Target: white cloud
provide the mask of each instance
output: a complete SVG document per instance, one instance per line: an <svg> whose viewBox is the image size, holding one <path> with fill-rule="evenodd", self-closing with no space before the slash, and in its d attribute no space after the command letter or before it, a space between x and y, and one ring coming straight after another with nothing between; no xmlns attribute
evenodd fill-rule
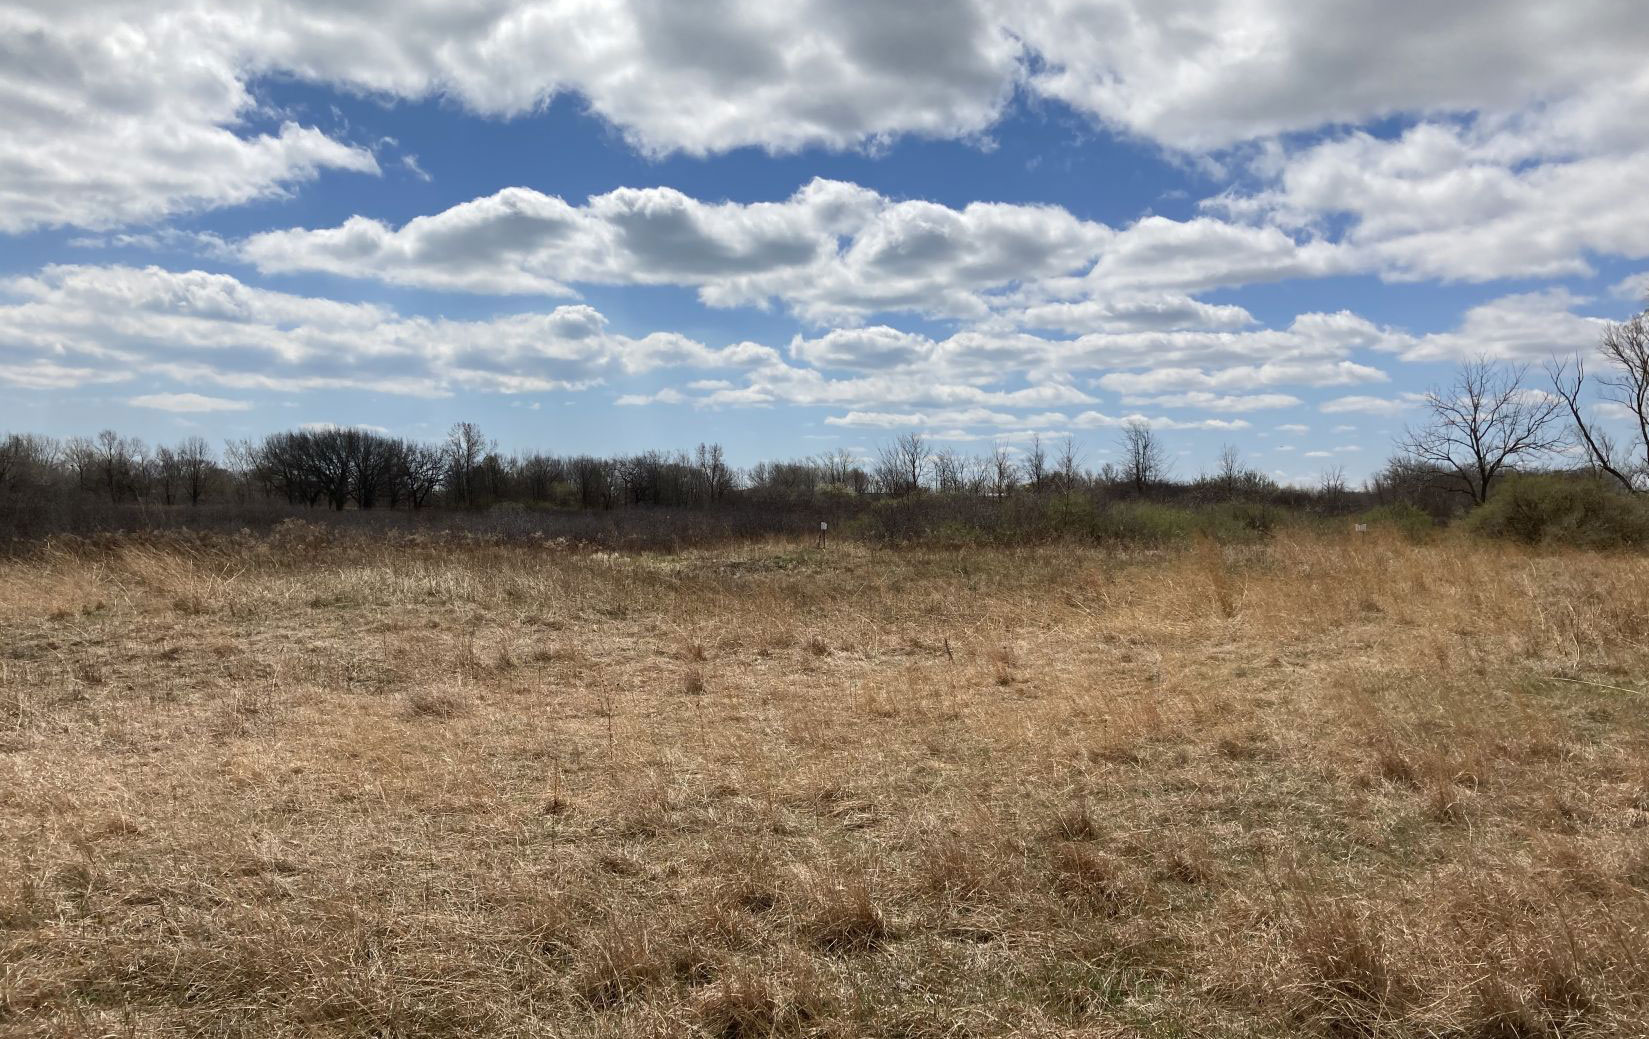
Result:
<svg viewBox="0 0 1649 1039"><path fill-rule="evenodd" d="M570 284L668 284L695 287L704 303L719 307L763 305L777 298L816 322L856 321L873 312L897 310L977 318L990 312L983 294L1021 281L1066 274L1089 265L1113 232L1053 206L975 203L956 209L921 201L895 201L852 183L815 179L779 202L706 203L669 188L622 188L589 198L581 207L527 188L510 188L395 227L357 216L334 228L282 230L255 235L241 245L241 255L267 273L317 271L420 287L499 293L573 294ZM1179 309L1229 323L1240 309L1180 301Z"/></svg>
<svg viewBox="0 0 1649 1039"><path fill-rule="evenodd" d="M915 0L898 4L820 0L683 4L622 0L340 5L320 0L247 0L232 12L186 0L133 3L13 0L0 15L0 233L65 224L102 229L278 195L331 170L380 171L371 146L264 109L247 85L262 77L289 78L389 100L439 97L477 116L508 119L572 93L644 153L710 154L749 145L784 153L808 147L876 149L906 135L982 141L1017 91L1059 100L1119 130L1166 147L1210 174L1245 171L1244 185L1187 222L1152 215L1115 231L1051 208L894 201L857 189L769 206L695 202L663 189L619 189L574 209L516 188L395 229L356 220L300 238L264 239L254 255L269 269L358 270L402 285L564 295L578 280L690 284L717 307L780 299L815 323L853 323L880 311L910 311L979 321L997 309L994 289L1029 284L1010 308L1024 327L1073 332L1247 328L1241 309L1207 304L1106 308L1122 294L1151 295L1370 270L1392 278L1485 279L1587 272L1591 255L1649 256L1648 22L1632 4L1602 0L1561 4L1352 0L1328 5L1256 0L1191 5L1184 0ZM1386 115L1408 116L1409 128L1393 138L1346 129ZM562 233L591 248L551 249ZM396 160L415 176L422 168L408 153ZM834 205L849 231L830 225Z"/></svg>
<svg viewBox="0 0 1649 1039"><path fill-rule="evenodd" d="M788 152L812 145L840 148L871 146L905 133L949 138L977 136L995 121L1016 80L1022 46L979 3L938 0L891 5L806 0L683 5L634 0L576 3L482 0L461 5L392 4L340 5L320 0L250 0L231 13L185 0L137 5L96 0L69 5L17 0L0 13L0 135L0 230L67 223L98 228L259 198L328 168L376 171L371 153L312 128L290 125L247 133L247 121L261 115L247 85L254 76L281 75L388 98L446 97L479 116L508 117L535 111L559 93L575 92L644 152L710 153L748 145Z"/></svg>
<svg viewBox="0 0 1649 1039"><path fill-rule="evenodd" d="M1143 422L1156 429L1173 430L1214 430L1231 431L1249 428L1249 424L1242 420L1205 419L1201 420L1180 420L1136 414L1113 416L1090 410L1074 415L1058 412L1021 415L976 408L972 409L915 412L852 411L824 419L827 425L884 430L941 426L971 426L1018 427L1023 430L1044 431L1069 427L1076 429L1120 428L1132 422ZM952 430L945 439L965 439L966 435Z"/></svg>
<svg viewBox="0 0 1649 1039"><path fill-rule="evenodd" d="M1301 403L1300 398L1285 394L1223 395L1200 391L1189 391L1181 393L1150 396L1123 396L1124 404L1143 404L1171 408L1194 408L1217 412L1242 412L1291 407Z"/></svg>
<svg viewBox="0 0 1649 1039"><path fill-rule="evenodd" d="M627 394L618 396L615 400L615 404L621 406L643 406L651 404L679 404L684 402L688 399L679 391L672 388L665 388L650 394Z"/></svg>
<svg viewBox="0 0 1649 1039"><path fill-rule="evenodd" d="M1003 11L1046 63L1031 76L1031 87L1137 134L1193 151L1334 123L1353 123L1400 112L1503 110L1595 83L1629 80L1643 71L1642 54L1649 50L1649 30L1633 5L1616 3L1508 4L1479 0L1440 4L1408 0L1347 0L1332 4L1303 4L1280 0L1248 0L1220 3L1053 0L1042 3L1003 3Z"/></svg>
<svg viewBox="0 0 1649 1039"><path fill-rule="evenodd" d="M0 155L0 233L63 224L99 228L151 221L191 210L234 204L277 194L330 168L375 173L379 167L370 152L291 121L252 129L244 121L255 113L241 61L207 31L210 22L234 23L204 12L155 11L145 17L132 5L13 3L0 10Z"/></svg>
<svg viewBox="0 0 1649 1039"><path fill-rule="evenodd" d="M1299 242L1276 227L1254 227L1203 217L1181 222L1153 215L1141 220L1118 234L1085 279L1092 290L1104 292L1122 289L1174 289L1192 291L1350 272L1355 269L1352 256L1324 240Z"/></svg>
<svg viewBox="0 0 1649 1039"><path fill-rule="evenodd" d="M1595 347L1606 320L1574 314L1572 309L1589 301L1561 287L1502 297L1468 309L1457 331L1423 336L1400 354L1409 361L1464 360L1482 355L1501 360L1539 362L1554 356L1589 351Z"/></svg>
<svg viewBox="0 0 1649 1039"><path fill-rule="evenodd" d="M92 384L125 382L133 377L131 372L110 371L100 367L62 365L43 358L38 358L19 363L0 363L0 384L31 390L63 389Z"/></svg>
<svg viewBox="0 0 1649 1039"><path fill-rule="evenodd" d="M249 410L252 405L245 401L207 396L195 393L161 393L131 397L126 403L138 407L177 413L229 412Z"/></svg>
<svg viewBox="0 0 1649 1039"><path fill-rule="evenodd" d="M1241 329L1258 323L1246 309L1232 304L1210 304L1179 293L1159 292L1132 296L1120 295L1083 300L1039 303L1016 310L1005 310L998 316L1005 326L1082 333L1101 331L1109 332Z"/></svg>
<svg viewBox="0 0 1649 1039"><path fill-rule="evenodd" d="M1076 384L1079 372L1190 361L1184 372L1203 373L1206 363L1281 355L1285 360L1211 369L1213 383L1275 383L1339 372L1334 356L1386 334L1350 315L1301 315L1287 330L1096 334L1068 340L962 331L942 340L886 326L835 330L813 339L795 338L786 354L760 343L740 342L714 349L670 330L631 337L613 333L601 313L582 303L470 321L404 315L381 304L342 302L251 287L228 275L149 268L64 266L0 283L12 302L0 304L0 378L18 385L71 386L147 373L182 382L191 392L145 395L133 403L179 411L242 406L237 400L192 391L194 386L285 393L341 387L392 394L445 395L461 391L521 393L584 389L660 369L689 369L681 383L644 393L618 392L618 404L684 403L713 408L781 405L844 408L851 413L920 416L922 426L1036 428L1037 420L1080 428L1103 428L1133 417L1057 410L1096 402ZM1158 392L1147 386L1140 403L1203 412L1203 417L1150 420L1167 428L1241 429L1247 422L1211 416L1295 404L1298 398L1282 393L1226 393L1203 389Z"/></svg>
<svg viewBox="0 0 1649 1039"><path fill-rule="evenodd" d="M1649 306L1649 270L1626 277L1611 287L1611 294L1619 298L1643 302Z"/></svg>
<svg viewBox="0 0 1649 1039"><path fill-rule="evenodd" d="M789 346L792 358L814 367L876 370L880 369L904 367L930 360L934 356L935 343L926 336L904 332L884 325L866 328L834 330L822 337L810 340L797 336Z"/></svg>
<svg viewBox="0 0 1649 1039"><path fill-rule="evenodd" d="M1326 414L1355 413L1377 415L1393 415L1402 413L1409 408L1412 402L1405 399L1391 399L1365 395L1350 395L1336 398L1322 403L1319 407L1319 411Z"/></svg>
<svg viewBox="0 0 1649 1039"><path fill-rule="evenodd" d="M416 155L408 153L401 157L402 166L423 182L429 183L433 181L433 177L421 165Z"/></svg>
<svg viewBox="0 0 1649 1039"><path fill-rule="evenodd" d="M386 427L372 424L348 423L343 424L325 421L312 421L298 424L300 429L311 432L327 432L352 429L384 435L388 435L391 431Z"/></svg>
<svg viewBox="0 0 1649 1039"><path fill-rule="evenodd" d="M1640 115L1649 104L1649 69L1616 79L1604 77L1566 97L1461 119L1423 121L1390 140L1357 130L1284 154L1264 153L1256 169L1271 185L1253 194L1231 193L1209 201L1205 207L1308 235L1335 235L1342 261L1394 280L1438 279L1480 281L1512 277L1554 277L1591 274L1590 255L1649 257L1649 131Z"/></svg>
<svg viewBox="0 0 1649 1039"><path fill-rule="evenodd" d="M0 306L0 377L19 384L67 385L124 378L139 370L187 383L288 392L345 387L397 394L440 395L463 389L492 393L584 388L611 378L665 367L738 368L779 362L777 351L748 342L715 349L669 331L633 338L609 332L602 314L582 304L473 322L402 316L386 307L299 296L250 287L227 275L118 267L52 266L32 277L10 279L2 288L19 302Z"/></svg>

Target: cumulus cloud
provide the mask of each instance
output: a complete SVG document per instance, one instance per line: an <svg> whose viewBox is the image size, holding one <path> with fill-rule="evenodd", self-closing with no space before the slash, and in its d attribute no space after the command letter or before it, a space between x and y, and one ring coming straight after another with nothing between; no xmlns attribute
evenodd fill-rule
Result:
<svg viewBox="0 0 1649 1039"><path fill-rule="evenodd" d="M1096 383L1102 388L1125 394L1142 395L1172 391L1191 391L1248 390L1285 385L1324 387L1388 381L1389 375L1380 369L1349 360L1308 359L1276 361L1214 369L1159 367L1137 372L1115 372L1101 377Z"/></svg>
<svg viewBox="0 0 1649 1039"><path fill-rule="evenodd" d="M707 203L670 188L623 188L591 197L580 207L527 188L510 188L395 227L358 216L334 228L282 230L255 235L241 244L241 255L267 273L317 271L420 287L499 293L573 294L570 284L678 284L696 288L704 302L713 306L764 305L779 298L801 315L819 322L855 321L872 312L900 310L977 319L990 311L983 294L1018 282L1066 274L1090 264L1113 231L1054 206L975 203L956 209L924 201L894 201L859 185L815 178L782 202ZM1183 300L1179 309L1229 323L1240 308L1213 308Z"/></svg>
<svg viewBox="0 0 1649 1039"><path fill-rule="evenodd" d="M187 393L162 393L136 396L128 399L127 403L132 406L175 413L199 413L245 411L251 408L251 403L246 401Z"/></svg>
<svg viewBox="0 0 1649 1039"><path fill-rule="evenodd" d="M185 211L235 204L282 192L331 168L374 174L379 168L371 152L292 121L253 129L247 122L256 109L234 49L221 44L208 32L209 14L155 10L146 16L130 5L23 3L0 8L0 155L0 233L57 225L103 228L155 220Z"/></svg>
<svg viewBox="0 0 1649 1039"><path fill-rule="evenodd" d="M744 342L716 349L670 331L632 338L610 332L601 313L583 304L475 321L403 316L377 304L347 303L252 288L227 275L148 268L63 266L3 282L4 293L17 301L0 306L0 378L21 385L66 385L125 378L139 370L187 383L289 392L346 387L398 394L443 395L459 389L511 392L585 388L611 378L666 367L735 368L779 361L776 350ZM189 395L151 397L151 403L196 404L211 399Z"/></svg>
<svg viewBox="0 0 1649 1039"><path fill-rule="evenodd" d="M1181 393L1150 396L1123 396L1124 404L1143 404L1169 408L1191 408L1216 412L1235 413L1291 407L1301 403L1301 399L1292 395L1275 393L1265 394L1216 394L1203 391L1188 391Z"/></svg>
<svg viewBox="0 0 1649 1039"><path fill-rule="evenodd" d="M1367 395L1346 395L1323 402L1319 407L1320 412L1327 414L1357 413L1375 415L1395 415L1406 411L1412 404L1412 400L1385 398Z"/></svg>
<svg viewBox="0 0 1649 1039"><path fill-rule="evenodd" d="M1590 256L1649 257L1649 131L1640 115L1649 104L1649 70L1640 69L1620 79L1604 77L1569 96L1521 110L1418 123L1393 139L1355 130L1280 156L1267 154L1259 165L1269 187L1251 194L1229 193L1205 202L1205 209L1307 235L1335 235L1339 261L1396 280L1438 279L1479 282L1512 277L1557 277L1591 274Z"/></svg>
<svg viewBox="0 0 1649 1039"><path fill-rule="evenodd" d="M1051 411L1098 403L1078 385L1080 374L1159 408L1194 409L1213 415L1283 406L1298 400L1289 394L1220 392L1240 385L1273 387L1294 380L1342 381L1347 351L1385 340L1387 332L1350 315L1301 315L1287 329L1216 333L1188 332L1095 334L1067 340L963 330L941 340L888 326L836 329L813 338L796 337L784 352L749 340L714 348L667 329L639 337L616 334L599 311L583 303L477 320L408 316L382 304L343 302L252 287L229 275L135 267L56 265L0 285L0 378L15 385L64 386L123 379L141 371L189 385L280 392L346 387L384 393L440 395L463 391L512 393L584 389L665 368L693 371L675 387L616 396L621 404L689 403L702 407L803 406L892 414L918 407L934 426L1026 425L1025 413L1059 415L1058 422L1081 429L1110 422L1101 411ZM191 391L133 397L134 405L176 411L242 408L241 400ZM1242 428L1240 419L1157 419L1171 428ZM1178 390L1151 379L1154 371L1169 371ZM1138 368L1133 385L1115 383L1125 368ZM1354 378L1378 377L1378 371L1357 369Z"/></svg>
<svg viewBox="0 0 1649 1039"><path fill-rule="evenodd" d="M1242 329L1258 323L1244 307L1232 304L1210 304L1177 292L1155 292L1071 301L1044 302L1015 309L1004 309L997 315L1003 326L1071 332L1167 331L1193 329Z"/></svg>
<svg viewBox="0 0 1649 1039"><path fill-rule="evenodd" d="M1188 150L1204 150L1285 132L1367 120L1401 112L1503 111L1600 82L1628 80L1642 73L1642 54L1649 50L1649 29L1632 5L1603 2L1510 5L1484 0L1439 4L1413 0L1349 0L1329 5L1260 0L1214 4L1112 0L1057 0L1028 4L1003 2L1001 6L1042 61L1029 80L1034 89L1136 134Z"/></svg>
<svg viewBox="0 0 1649 1039"><path fill-rule="evenodd" d="M1058 428L1083 429L1120 428L1130 423L1141 422L1160 430L1217 430L1230 431L1248 428L1247 421L1218 419L1182 420L1136 414L1113 416L1090 410L1073 415L1060 412L1050 412L1022 415L977 408L951 411L916 412L851 411L824 419L827 425L883 430L936 427L953 425L973 427L1014 427L1021 430L1046 431ZM955 431L946 431L945 439L965 439Z"/></svg>
<svg viewBox="0 0 1649 1039"><path fill-rule="evenodd" d="M1573 308L1590 301L1559 287L1536 292L1505 296L1468 309L1458 330L1424 336L1402 351L1402 358L1413 361L1464 360L1481 356L1510 361L1539 362L1554 356L1592 350L1607 322L1603 319L1574 314Z"/></svg>
<svg viewBox="0 0 1649 1039"><path fill-rule="evenodd" d="M378 173L374 152L346 135L265 112L248 84L276 76L389 99L441 98L482 118L518 117L570 93L645 154L880 147L904 135L983 140L1018 91L1061 102L1109 126L1190 157L1206 172L1248 174L1193 221L1151 216L1114 232L1038 206L947 206L866 197L862 190L768 208L697 202L658 188L620 189L576 207L515 188L394 229L365 220L261 243L255 255L268 269L363 270L400 285L565 295L580 278L689 284L718 307L781 299L818 323L849 322L889 309L983 319L992 287L1045 280L1045 293L1023 299L1025 327L1071 332L1158 328L1246 328L1238 311L1167 306L1114 314L1092 301L1367 270L1395 278L1487 279L1587 272L1591 255L1648 256L1649 82L1649 23L1628 3L1521 4L1354 0L1328 5L1242 0L1211 5L1133 0L781 0L683 5L631 0L338 5L317 0L250 0L225 13L191 0L146 3L13 1L0 16L0 233L54 225L109 228L290 192L328 170ZM1338 129L1404 115L1400 135ZM849 222L851 243L833 243L832 206Z"/></svg>
<svg viewBox="0 0 1649 1039"><path fill-rule="evenodd" d="M341 5L313 0L250 0L229 13L184 0L136 5L97 0L69 5L19 0L0 13L0 149L9 157L0 172L0 231L64 223L97 228L243 201L276 192L328 168L377 171L371 152L308 126L248 127L262 115L247 85L257 76L280 75L389 98L445 97L481 116L505 118L532 112L560 93L575 93L643 152L707 154L751 144L777 151L871 146L904 134L957 138L981 134L996 120L1016 81L1023 47L981 3L931 0L894 5L807 0L683 5L627 0L575 4L486 0L460 5L396 4Z"/></svg>
<svg viewBox="0 0 1649 1039"><path fill-rule="evenodd" d="M1611 293L1618 298L1641 301L1649 304L1649 270L1623 279L1611 287Z"/></svg>

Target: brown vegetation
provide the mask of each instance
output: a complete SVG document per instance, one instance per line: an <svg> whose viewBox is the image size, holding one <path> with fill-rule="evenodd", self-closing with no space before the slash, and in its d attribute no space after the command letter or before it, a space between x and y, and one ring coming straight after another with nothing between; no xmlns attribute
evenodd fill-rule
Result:
<svg viewBox="0 0 1649 1039"><path fill-rule="evenodd" d="M1453 1036L1644 1035L1649 1021L1649 558L1476 541L1292 532L1240 546L897 550L765 542L664 556L322 533L298 524L269 537L60 541L0 563L0 1034L13 1035L1326 1035Z"/></svg>

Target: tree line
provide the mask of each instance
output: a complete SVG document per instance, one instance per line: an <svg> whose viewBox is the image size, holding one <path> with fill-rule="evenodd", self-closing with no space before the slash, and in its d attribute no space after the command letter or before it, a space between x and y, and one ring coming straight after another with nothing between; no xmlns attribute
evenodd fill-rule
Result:
<svg viewBox="0 0 1649 1039"><path fill-rule="evenodd" d="M757 501L945 495L991 498L1083 492L1206 501L1248 500L1286 504L1407 503L1439 515L1484 502L1507 474L1545 467L1589 472L1625 494L1649 493L1649 311L1606 329L1590 366L1580 357L1547 365L1545 386L1534 384L1528 367L1478 359L1462 365L1451 383L1424 395L1423 420L1400 437L1397 454L1358 490L1348 488L1342 468L1325 469L1312 489L1282 487L1226 446L1210 471L1176 481L1170 452L1159 433L1145 422L1129 422L1116 433L1114 459L1090 470L1076 440L1033 437L1018 450L998 443L983 454L967 454L915 432L897 435L866 458L841 450L803 459L762 462L741 471L729 465L720 444L619 456L505 453L474 423L458 422L438 444L402 438L359 427L304 428L226 444L219 452L198 435L156 446L111 431L62 440L17 432L0 437L0 503L71 493L111 503L189 507L209 502L278 502L304 508L375 510L472 509L507 503L589 509L647 506L702 507ZM1624 434L1611 434L1596 420L1595 401L1623 419Z"/></svg>

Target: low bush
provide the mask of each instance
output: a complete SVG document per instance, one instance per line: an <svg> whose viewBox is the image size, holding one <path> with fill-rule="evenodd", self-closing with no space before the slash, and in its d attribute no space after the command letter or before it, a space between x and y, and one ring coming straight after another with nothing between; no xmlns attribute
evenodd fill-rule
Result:
<svg viewBox="0 0 1649 1039"><path fill-rule="evenodd" d="M1528 474L1507 478L1485 503L1466 518L1465 527L1476 534L1526 543L1598 548L1622 547L1649 544L1649 505L1590 477L1550 474Z"/></svg>
<svg viewBox="0 0 1649 1039"><path fill-rule="evenodd" d="M1395 531L1412 540L1419 540L1434 532L1436 523L1431 514L1415 505L1407 503L1394 503L1375 507L1360 515L1357 521L1368 524L1372 528L1382 528Z"/></svg>

